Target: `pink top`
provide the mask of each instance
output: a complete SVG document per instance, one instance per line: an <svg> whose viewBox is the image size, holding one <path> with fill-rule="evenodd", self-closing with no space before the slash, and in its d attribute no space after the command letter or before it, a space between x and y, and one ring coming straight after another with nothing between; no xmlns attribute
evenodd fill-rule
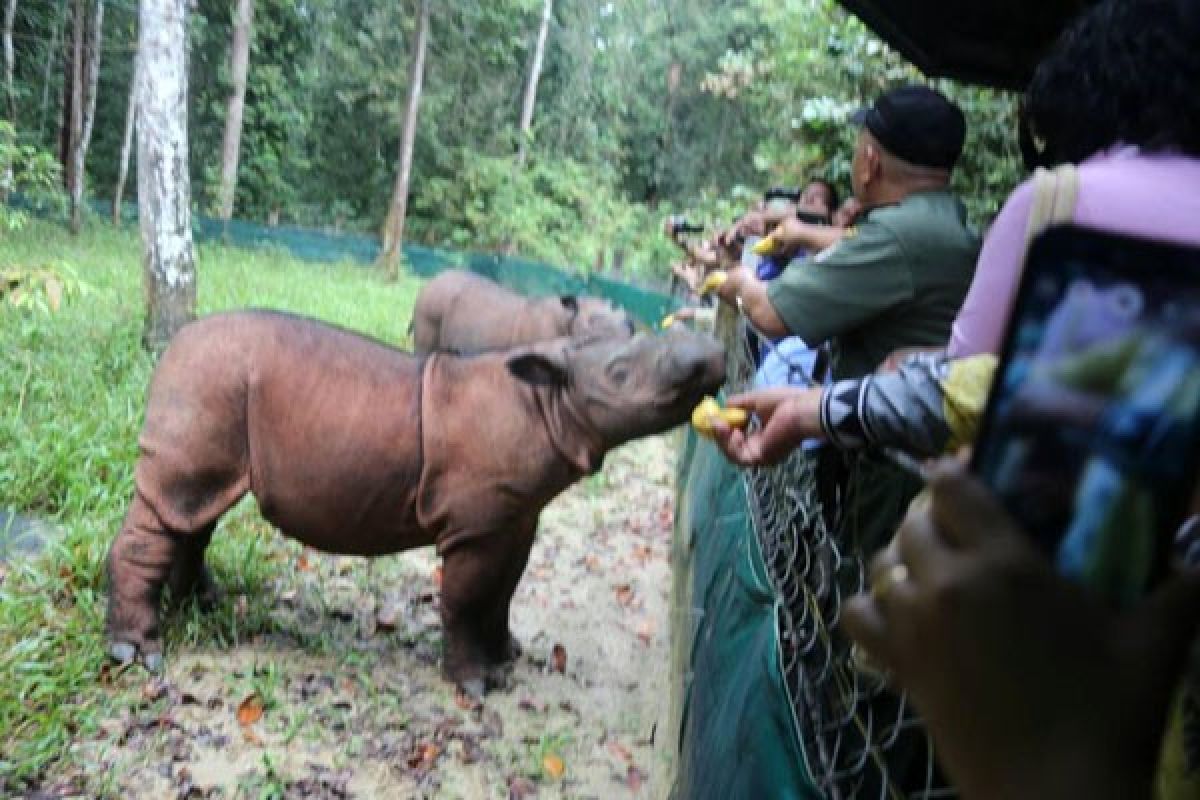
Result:
<svg viewBox="0 0 1200 800"><path fill-rule="evenodd" d="M1134 148L1124 148L1089 158L1078 167L1079 184L1074 221L1084 227L1145 238L1175 242L1200 247L1200 159L1168 154L1142 154ZM963 357L982 352L998 352L1019 280L1026 228L1033 197L1032 181L1026 181L1009 196L984 242L970 288L953 326L949 356Z"/></svg>

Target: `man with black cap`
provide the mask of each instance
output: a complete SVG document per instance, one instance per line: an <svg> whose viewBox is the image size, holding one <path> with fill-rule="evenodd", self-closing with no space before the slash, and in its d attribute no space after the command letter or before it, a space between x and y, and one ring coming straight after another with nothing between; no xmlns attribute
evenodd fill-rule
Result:
<svg viewBox="0 0 1200 800"><path fill-rule="evenodd" d="M963 113L939 92L922 85L890 90L852 119L861 126L851 166L854 195L867 211L839 243L790 268L771 283L760 282L747 270L735 269L717 292L723 300L738 304L755 327L772 339L796 335L812 346L831 339L836 345L835 379L858 377L873 371L888 354L900 348L946 345L954 319L971 281L980 241L965 223L965 208L948 189L951 172L962 150L966 129Z"/></svg>

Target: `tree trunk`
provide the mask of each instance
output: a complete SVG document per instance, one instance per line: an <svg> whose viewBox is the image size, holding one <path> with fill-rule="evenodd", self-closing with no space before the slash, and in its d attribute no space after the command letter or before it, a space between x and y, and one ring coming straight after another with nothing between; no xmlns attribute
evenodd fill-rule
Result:
<svg viewBox="0 0 1200 800"><path fill-rule="evenodd" d="M227 221L231 218L234 206L241 134L242 130L244 102L247 80L250 40L253 22L253 0L238 0L233 30L230 56L232 88L229 99L223 139L221 175L218 200L220 218Z"/></svg>
<svg viewBox="0 0 1200 800"><path fill-rule="evenodd" d="M552 0L545 0L531 65L524 96L519 127L518 164L524 166L530 134L544 52L552 10Z"/></svg>
<svg viewBox="0 0 1200 800"><path fill-rule="evenodd" d="M142 342L154 353L160 353L177 330L194 317L196 286L190 215L190 182L188 169L187 106L187 44L184 0L140 0L138 24L138 58L141 66L137 106L138 202L143 255L143 270L147 314Z"/></svg>
<svg viewBox="0 0 1200 800"><path fill-rule="evenodd" d="M415 136L422 86L429 27L429 0L420 0L418 26L409 75L409 84L398 169L389 211L383 230L381 260L386 277L392 281L397 277L404 230Z"/></svg>
<svg viewBox="0 0 1200 800"><path fill-rule="evenodd" d="M16 108L14 78L14 66L13 29L18 0L8 0L5 9L3 28L3 46L5 77L5 94L6 98L5 111L7 120L16 128ZM13 173L12 164L6 160L4 164L0 165L0 203L6 202L13 183Z"/></svg>
<svg viewBox="0 0 1200 800"><path fill-rule="evenodd" d="M65 185L70 203L70 222L72 233L78 233L77 210L75 203L77 181L75 152L82 137L82 85L84 22L84 0L72 0L72 36L64 86L64 128L60 146L60 160L64 168Z"/></svg>
<svg viewBox="0 0 1200 800"><path fill-rule="evenodd" d="M80 49L80 37L78 31L73 49L76 62L73 68L71 143L71 231L76 234L81 230L83 203L86 180L86 156L92 134L97 92L104 9L104 0L95 0L95 15L90 31L86 31L86 46ZM78 0L75 8L82 16L83 2Z"/></svg>
<svg viewBox="0 0 1200 800"><path fill-rule="evenodd" d="M134 69L129 91L123 141L119 163L117 180L114 192L112 211L114 225L119 226L121 221L120 212L127 175L133 136L134 132L141 70L139 58L135 52L134 61Z"/></svg>
<svg viewBox="0 0 1200 800"><path fill-rule="evenodd" d="M58 38L63 26L63 16L62 11L66 0L60 0L55 18L55 22L52 31L50 44L46 52L46 58L43 75L43 82L38 124L39 139L44 135L46 118L49 107L49 89L55 54L58 50Z"/></svg>

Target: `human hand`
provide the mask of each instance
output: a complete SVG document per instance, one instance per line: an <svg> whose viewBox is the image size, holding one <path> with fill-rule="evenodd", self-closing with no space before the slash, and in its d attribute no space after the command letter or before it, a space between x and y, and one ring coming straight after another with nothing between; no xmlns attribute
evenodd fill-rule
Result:
<svg viewBox="0 0 1200 800"><path fill-rule="evenodd" d="M712 421L713 438L719 448L730 461L741 466L769 466L784 460L803 440L823 436L819 420L822 390L791 387L780 387L731 396L727 399L726 406L744 409L758 418L760 427L751 431L732 427L718 418Z"/></svg>
<svg viewBox="0 0 1200 800"><path fill-rule="evenodd" d="M907 690L935 740L939 761L966 798L1148 797L1168 703L1200 615L1200 577L1194 574L1173 579L1135 609L1117 615L1079 587L1057 576L987 489L967 474L961 463L945 460L934 469L928 489L915 500L893 541L871 564L871 591L851 599L843 615L845 630Z"/></svg>

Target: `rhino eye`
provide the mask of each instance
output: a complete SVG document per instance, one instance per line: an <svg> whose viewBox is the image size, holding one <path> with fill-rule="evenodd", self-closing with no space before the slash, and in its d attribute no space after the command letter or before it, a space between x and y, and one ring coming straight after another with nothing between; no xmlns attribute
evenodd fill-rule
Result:
<svg viewBox="0 0 1200 800"><path fill-rule="evenodd" d="M628 380L630 373L629 365L623 361L615 362L608 367L607 372L609 379L618 384L623 384Z"/></svg>

